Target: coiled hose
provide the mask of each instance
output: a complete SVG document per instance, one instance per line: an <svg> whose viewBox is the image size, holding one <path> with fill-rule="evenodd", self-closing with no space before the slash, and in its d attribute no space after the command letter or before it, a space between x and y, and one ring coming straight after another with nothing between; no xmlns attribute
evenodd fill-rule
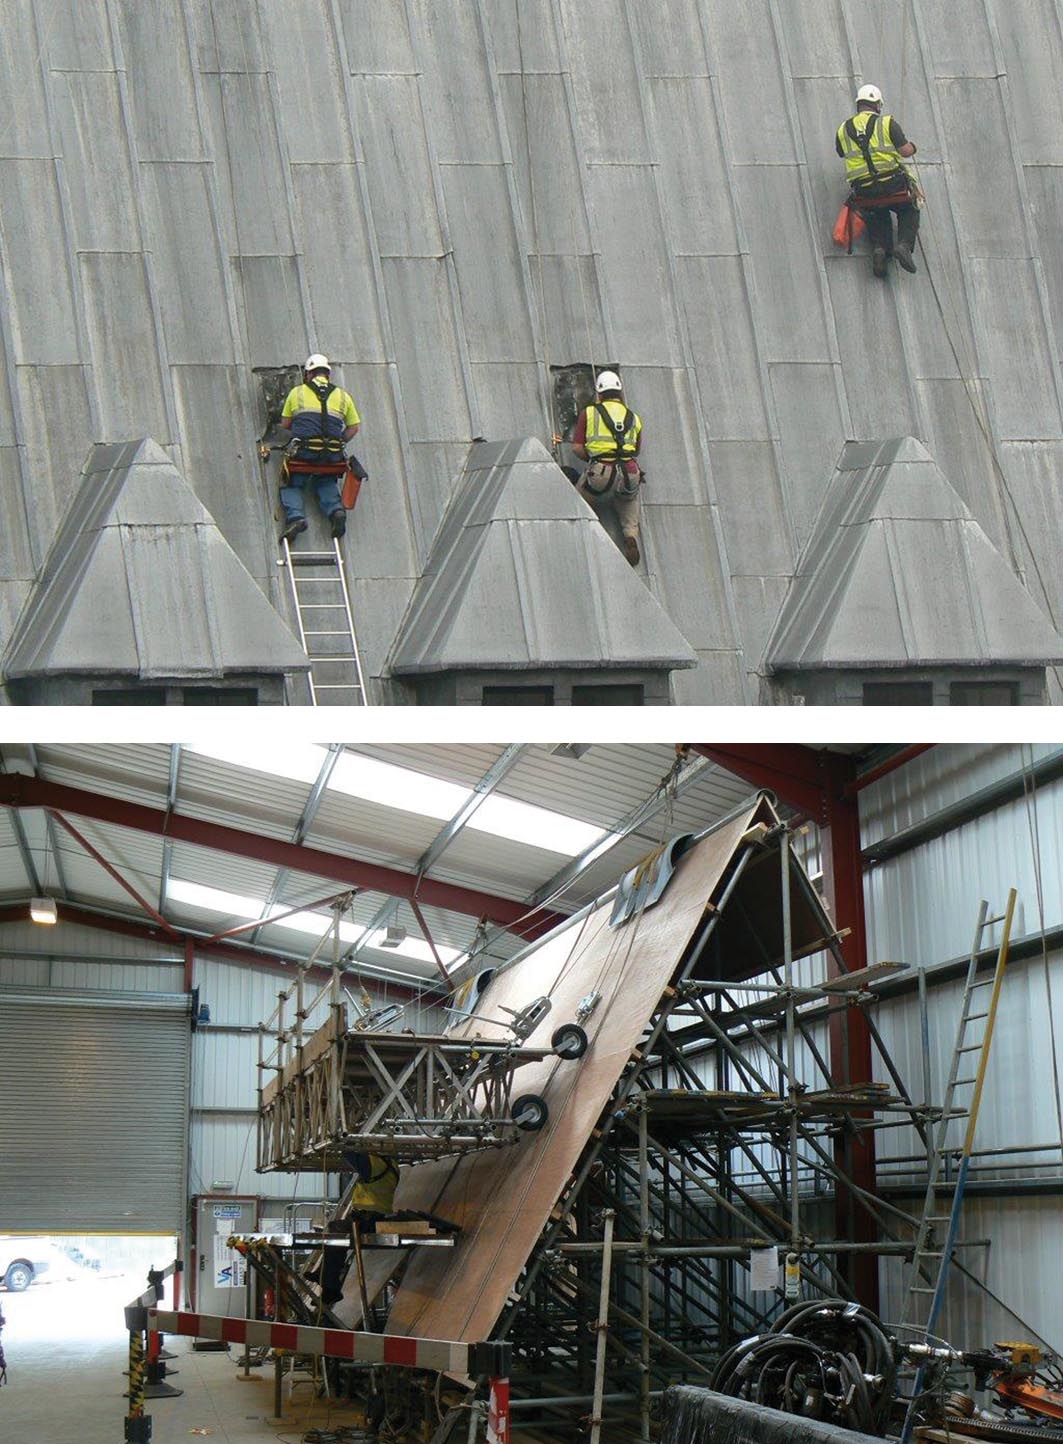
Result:
<svg viewBox="0 0 1063 1444"><path fill-rule="evenodd" d="M742 1341L722 1356L712 1374L709 1388L799 1416L824 1420L849 1429L881 1437L885 1432L894 1392L896 1362L893 1344L874 1313L840 1299L798 1304L783 1313L768 1332Z"/></svg>

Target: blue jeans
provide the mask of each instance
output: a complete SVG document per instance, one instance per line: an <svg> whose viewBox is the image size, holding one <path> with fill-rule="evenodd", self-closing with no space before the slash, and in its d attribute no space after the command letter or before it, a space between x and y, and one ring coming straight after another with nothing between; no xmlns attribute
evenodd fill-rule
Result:
<svg viewBox="0 0 1063 1444"><path fill-rule="evenodd" d="M319 505L324 515L329 518L335 512L342 509L338 477L301 472L289 474L288 483L280 488L280 499L284 508L286 521L290 522L306 518L306 508L304 487L309 483L315 488Z"/></svg>

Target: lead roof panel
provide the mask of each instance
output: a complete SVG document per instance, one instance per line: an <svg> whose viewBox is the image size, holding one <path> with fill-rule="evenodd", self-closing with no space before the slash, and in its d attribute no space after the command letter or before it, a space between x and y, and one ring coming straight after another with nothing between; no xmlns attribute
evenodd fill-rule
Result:
<svg viewBox="0 0 1063 1444"><path fill-rule="evenodd" d="M1000 475L1010 441L1051 448L1063 429L1053 353L1063 332L1058 180L1063 33L1052 0L880 0L871 24L863 0L668 0L649 8L603 0L523 0L519 8L476 0L346 0L311 8L254 0L228 10L203 0L113 0L108 8L58 0L46 31L20 23L27 7L0 0L0 73L21 96L0 128L0 331L11 413L0 422L0 445L21 437L22 455L5 458L4 529L24 526L13 511L31 493L38 554L46 552L92 444L148 431L176 446L187 480L256 577L274 577L273 498L253 455L261 421L253 366L286 365L320 343L353 364L389 370L388 388L365 386L364 441L380 490L360 512L354 563L377 658L388 650L382 627L414 581L474 435L550 437L549 367L610 359L637 379L646 422L647 552L662 569L693 564L653 520L663 498L705 508L703 569L723 555L754 612L720 650L704 649L713 693L734 670L715 659L755 645L795 527L804 540L844 440L919 434L1003 556L1022 547ZM917 168L926 193L919 274L872 285L865 252L838 254L825 234L845 190L832 136L865 80L874 81L919 149ZM1038 467L1016 467L1013 507L1028 515L1042 507ZM1033 529L1027 579L1053 571L1051 533ZM717 583L706 589L698 635L719 622ZM5 613L24 581L0 560ZM763 658L748 654L738 672L763 671Z"/></svg>

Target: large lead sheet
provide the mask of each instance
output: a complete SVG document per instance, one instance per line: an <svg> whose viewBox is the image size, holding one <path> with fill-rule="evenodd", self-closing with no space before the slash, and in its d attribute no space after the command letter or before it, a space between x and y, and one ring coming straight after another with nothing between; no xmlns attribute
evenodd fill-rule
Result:
<svg viewBox="0 0 1063 1444"><path fill-rule="evenodd" d="M760 801L696 845L682 858L660 903L614 930L608 927L611 899L513 964L491 982L476 1008L481 1017L506 1020L502 1007L520 1009L544 993L552 998L552 1009L528 1042L546 1047L555 1028L574 1019L579 1000L597 990L603 997L586 1023L590 1047L578 1063L549 1058L521 1069L515 1093L538 1092L549 1104L549 1121L541 1132L523 1135L516 1145L404 1168L395 1206L432 1211L459 1224L462 1231L454 1250L414 1250L388 1318L388 1333L471 1341L488 1338L626 1065L744 833L755 820L775 821L770 807ZM481 1022L469 1021L454 1031L458 1035L495 1034Z"/></svg>

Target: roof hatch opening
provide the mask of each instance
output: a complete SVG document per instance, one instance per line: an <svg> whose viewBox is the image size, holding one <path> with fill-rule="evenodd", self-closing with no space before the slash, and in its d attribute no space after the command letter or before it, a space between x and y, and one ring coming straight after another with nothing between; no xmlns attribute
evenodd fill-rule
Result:
<svg viewBox="0 0 1063 1444"><path fill-rule="evenodd" d="M257 378L262 414L264 418L263 427L259 440L260 444L267 442L279 424L284 403L289 391L302 380L301 367L297 364L281 367L252 367L252 374Z"/></svg>

